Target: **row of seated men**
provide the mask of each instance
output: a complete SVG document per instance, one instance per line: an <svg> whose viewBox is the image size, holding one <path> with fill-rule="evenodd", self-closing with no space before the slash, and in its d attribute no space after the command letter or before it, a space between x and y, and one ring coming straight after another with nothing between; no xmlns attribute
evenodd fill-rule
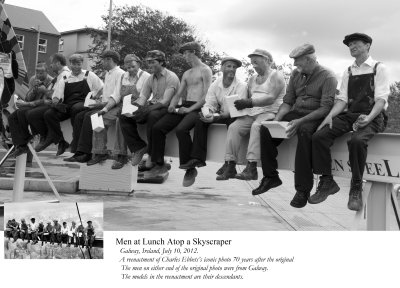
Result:
<svg viewBox="0 0 400 288"><path fill-rule="evenodd" d="M289 55L294 61L294 68L287 85L281 72L274 69L273 54L263 49L256 49L248 55L256 73L245 83L236 78L236 70L243 65L241 61L233 57L221 58L221 76L213 82L211 69L201 61L202 46L195 42L184 43L180 48L180 52L191 67L180 80L175 73L166 68L166 58L164 52L157 50L149 51L145 58L150 74L140 69L142 61L135 54L127 55L124 60L125 73L118 65L120 55L114 51L105 51L102 55L103 65L107 71L104 86L95 74L81 69L83 58L79 55L73 55L69 58L71 71L66 67L64 58L58 54L51 57L51 68L59 74L54 85L51 100L42 99L44 105L27 110L26 118L33 132L44 136L35 151L40 151L52 143L58 143L58 155L63 153L68 145L63 139L59 122L70 117L73 124L73 138L71 149L74 155L63 160L85 162L89 165L100 163L107 159L107 128L116 124L115 145L112 153L117 157L111 168L119 170L126 162L127 146L132 153L132 165L141 164L138 170L148 170L157 175L168 169L164 161L166 134L174 129L179 143L179 168L186 170L183 182L185 187L193 184L198 173L197 169L206 165L207 145L207 129L211 123L222 123L229 126L225 146L225 163L217 172L217 180L227 180L233 178L244 180L258 180L257 163L261 163L263 177L258 187L252 191L252 195L258 195L282 184L278 171L277 148L283 139L274 139L262 122L272 120L289 122L287 133L289 138L297 134L298 141L295 160L295 194L290 204L297 208L304 207L307 203L316 204L325 200L340 189L332 177L330 148L336 138L348 132L354 131L348 143L352 175L348 206L352 210L360 210L362 206L362 181L367 154L367 143L375 134L384 130L386 125L385 111L388 105L387 99L390 92L388 72L385 65L373 59L369 54L372 38L364 33L354 33L346 36L343 41L355 61L344 71L341 87L337 90L337 82L334 72L318 63L314 46L310 44L304 44L295 48ZM242 137L249 137L246 168L239 174L236 169ZM26 151L25 145L30 138L29 132L19 133L24 129L19 126L15 140L17 155ZM131 115L121 115L122 97L131 94L131 103L139 108ZM100 132L92 132L90 118L93 113L102 115L106 129ZM245 116L231 118L226 96L238 95L234 105L235 109L244 112ZM99 102L88 109L83 106L84 98L90 90ZM147 141L143 140L138 133L137 124L146 124ZM313 174L321 175L315 194L311 195L313 184ZM140 162L146 152L148 156L145 162ZM190 132L193 128L195 133L192 140Z"/></svg>
<svg viewBox="0 0 400 288"><path fill-rule="evenodd" d="M21 219L21 223L18 223L14 218L7 221L5 232L5 237L14 239L14 243L19 238L23 240L27 240L28 243L36 244L40 241L42 242L42 246L47 242L51 244L57 243L60 246L66 243L68 248L72 243L77 248L80 244L82 247L87 246L91 248L96 236L95 229L91 221L87 221L87 227L85 227L81 224L76 226L76 222L72 221L70 226L67 226L67 222L63 222L62 225L58 223L58 220L53 220L53 226L49 220L46 225L41 220L38 224L35 218L31 218L30 223L26 223L25 219Z"/></svg>

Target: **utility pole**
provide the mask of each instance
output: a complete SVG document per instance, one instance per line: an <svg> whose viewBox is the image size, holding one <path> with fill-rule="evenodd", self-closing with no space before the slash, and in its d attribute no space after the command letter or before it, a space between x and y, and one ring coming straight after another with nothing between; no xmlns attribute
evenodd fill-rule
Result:
<svg viewBox="0 0 400 288"><path fill-rule="evenodd" d="M109 12L109 16L108 31L108 32L107 49L110 50L111 46L111 35L112 19L112 0L110 0Z"/></svg>

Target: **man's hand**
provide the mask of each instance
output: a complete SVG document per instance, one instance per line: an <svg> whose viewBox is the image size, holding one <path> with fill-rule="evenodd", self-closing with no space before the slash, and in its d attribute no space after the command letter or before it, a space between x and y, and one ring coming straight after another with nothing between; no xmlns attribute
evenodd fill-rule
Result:
<svg viewBox="0 0 400 288"><path fill-rule="evenodd" d="M246 98L248 99L242 99L234 101L234 104L237 110L242 110L248 108L252 108L253 106L253 104L251 98Z"/></svg>
<svg viewBox="0 0 400 288"><path fill-rule="evenodd" d="M168 108L168 113L175 113L175 111L176 107L172 105L171 104Z"/></svg>
<svg viewBox="0 0 400 288"><path fill-rule="evenodd" d="M180 114L187 114L191 112L192 111L188 108L182 107L180 107L177 113Z"/></svg>
<svg viewBox="0 0 400 288"><path fill-rule="evenodd" d="M107 113L108 111L107 110L103 108L102 110L98 111L98 116L101 116Z"/></svg>
<svg viewBox="0 0 400 288"><path fill-rule="evenodd" d="M368 125L373 119L371 119L369 115L361 114L358 118L356 122L357 122L357 124L358 128L362 128Z"/></svg>
<svg viewBox="0 0 400 288"><path fill-rule="evenodd" d="M287 127L287 131L286 131L288 138L290 138L296 134L299 127L302 123L302 120L300 119L297 119L290 121Z"/></svg>
<svg viewBox="0 0 400 288"><path fill-rule="evenodd" d="M96 94L92 94L91 99L96 100L100 99L102 95L103 89L99 90Z"/></svg>
<svg viewBox="0 0 400 288"><path fill-rule="evenodd" d="M45 105L51 105L52 104L52 100L48 99L44 99L43 102Z"/></svg>
<svg viewBox="0 0 400 288"><path fill-rule="evenodd" d="M60 98L59 100L56 96L55 98L52 98L52 104L54 105L59 103L60 102Z"/></svg>
<svg viewBox="0 0 400 288"><path fill-rule="evenodd" d="M326 117L320 125L318 126L317 131L318 131L324 127L324 126L329 125L329 128L332 129L332 117L331 115L327 115Z"/></svg>
<svg viewBox="0 0 400 288"><path fill-rule="evenodd" d="M213 117L212 113L210 117L203 117L205 116L201 113L203 112L199 112L200 120L206 123L212 123L214 120L214 115Z"/></svg>
<svg viewBox="0 0 400 288"><path fill-rule="evenodd" d="M17 102L15 104L17 108L29 107L31 106L30 103L28 103L22 100L17 100Z"/></svg>

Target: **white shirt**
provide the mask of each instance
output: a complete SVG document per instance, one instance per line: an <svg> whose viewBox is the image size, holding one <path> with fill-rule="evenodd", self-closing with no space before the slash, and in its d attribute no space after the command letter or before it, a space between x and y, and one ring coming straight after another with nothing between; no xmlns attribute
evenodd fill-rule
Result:
<svg viewBox="0 0 400 288"><path fill-rule="evenodd" d="M223 77L219 77L211 84L207 92L205 99L206 103L202 106L207 108L214 113L218 112L223 113L229 110L226 103L225 97L232 95L238 94L241 99L247 98L247 87L246 83L239 80L235 77L233 81L229 87L225 88L223 85Z"/></svg>
<svg viewBox="0 0 400 288"><path fill-rule="evenodd" d="M387 109L388 105L388 97L390 93L389 73L386 66L381 62L377 67L374 84L375 86L374 96L375 100L382 99L385 101L384 109ZM373 73L374 65L378 62L374 60L369 55L368 59L359 66L355 62L351 65L351 69L352 75L359 75ZM348 103L348 88L349 74L347 68L343 74L339 95L336 95L336 99L338 99Z"/></svg>
<svg viewBox="0 0 400 288"><path fill-rule="evenodd" d="M117 66L112 69L108 71L107 72L105 76L102 98L102 102L107 102L110 97L113 97L113 94L117 86L120 82L121 78L124 73L124 69L123 71L119 66Z"/></svg>
<svg viewBox="0 0 400 288"><path fill-rule="evenodd" d="M29 230L33 232L37 230L37 226L38 224L36 222L34 223L31 222L29 225Z"/></svg>
<svg viewBox="0 0 400 288"><path fill-rule="evenodd" d="M64 234L68 234L68 227L64 227L62 226L61 230L61 234L66 235Z"/></svg>
<svg viewBox="0 0 400 288"><path fill-rule="evenodd" d="M52 97L53 98L58 96L54 96L56 95L60 95L61 91L60 84L60 82L64 82L63 79L64 76L68 77L71 72L69 68L66 66L64 66L59 73L57 77L56 83L53 86L52 90L54 91ZM64 89L63 87L62 89Z"/></svg>
<svg viewBox="0 0 400 288"><path fill-rule="evenodd" d="M140 76L136 84L136 88L138 91L140 93L146 80L151 76L148 72L139 69L137 74L135 77L131 77L129 73L130 72L125 72L122 77L122 84L121 81L121 76L120 78L113 94L111 97L114 99L117 104L121 101L121 97L120 93L122 85L131 86L135 83L134 82L135 78Z"/></svg>
<svg viewBox="0 0 400 288"><path fill-rule="evenodd" d="M64 95L65 83L73 83L81 81L85 78L86 70L82 70L80 74L77 76L73 75L72 72L71 72L66 75L67 79L66 80L62 79L59 81L57 81L58 85L57 86L57 90L54 90L54 92L52 98L64 99ZM101 79L95 74L93 72L89 71L89 73L87 77L87 82L90 89L90 92L91 90L95 96L102 87L103 89L103 83Z"/></svg>

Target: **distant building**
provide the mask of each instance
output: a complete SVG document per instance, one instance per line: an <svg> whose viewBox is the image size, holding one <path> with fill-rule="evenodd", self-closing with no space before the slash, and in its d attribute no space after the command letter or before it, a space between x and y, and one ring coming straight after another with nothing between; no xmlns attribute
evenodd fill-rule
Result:
<svg viewBox="0 0 400 288"><path fill-rule="evenodd" d="M4 4L4 7L7 14L13 27L23 54L28 73L29 78L35 74L36 59L37 51L39 51L38 56L38 62L42 61L49 64L49 57L53 54L58 52L60 34L54 26L42 11L16 6L8 4ZM40 34L38 47L37 48L38 38Z"/></svg>
<svg viewBox="0 0 400 288"><path fill-rule="evenodd" d="M62 32L61 33L60 43L59 48L59 52L64 54L67 58L71 55L75 53L81 54L84 58L83 69L87 70L91 70L91 66L95 64L88 56L88 50L93 44L93 39L89 33L87 28L78 29ZM98 30L98 32L102 32L106 33L106 31Z"/></svg>

